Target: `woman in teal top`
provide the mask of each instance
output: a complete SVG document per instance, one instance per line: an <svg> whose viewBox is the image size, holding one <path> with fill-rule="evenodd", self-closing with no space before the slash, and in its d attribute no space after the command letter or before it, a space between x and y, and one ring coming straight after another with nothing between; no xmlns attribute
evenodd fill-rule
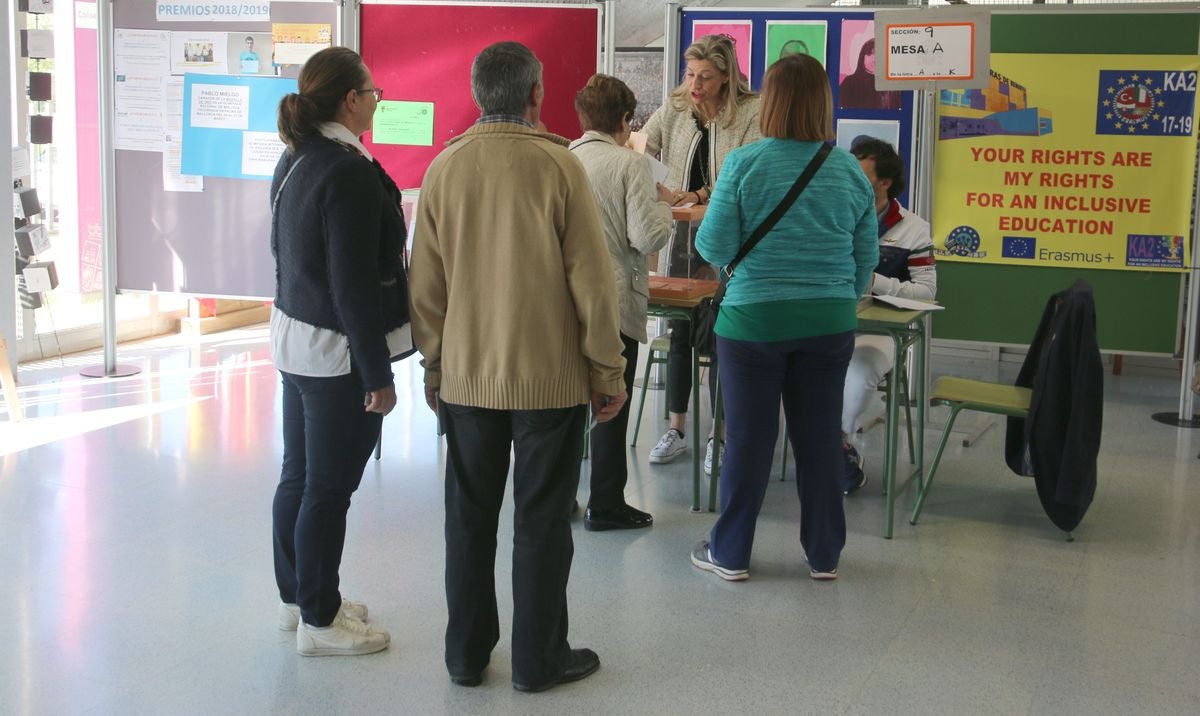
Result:
<svg viewBox="0 0 1200 716"><path fill-rule="evenodd" d="M727 450L720 487L721 513L707 540L698 543L692 553L693 564L728 580L746 579L757 518L765 494L778 431L778 403L782 400L797 464L797 482L801 505L801 544L813 579L834 579L846 535L840 481L843 465L840 419L845 372L853 349L857 299L865 292L878 259L878 234L873 191L854 156L835 148L793 205L734 270L716 324L720 379L727 422ZM773 64L764 78L760 119L765 139L729 153L697 237L697 248L705 260L726 266L761 223L778 205L825 140L833 139L831 89L824 68L808 55L790 55Z"/></svg>

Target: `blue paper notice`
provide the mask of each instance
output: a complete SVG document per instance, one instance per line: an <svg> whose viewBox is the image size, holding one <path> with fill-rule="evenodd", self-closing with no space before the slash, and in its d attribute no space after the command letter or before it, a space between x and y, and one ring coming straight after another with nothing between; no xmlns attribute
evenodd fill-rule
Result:
<svg viewBox="0 0 1200 716"><path fill-rule="evenodd" d="M283 96L297 90L296 80L271 77L243 77L202 74L184 74L184 93L182 148L182 174L249 179L270 179L283 147L277 132L278 105Z"/></svg>

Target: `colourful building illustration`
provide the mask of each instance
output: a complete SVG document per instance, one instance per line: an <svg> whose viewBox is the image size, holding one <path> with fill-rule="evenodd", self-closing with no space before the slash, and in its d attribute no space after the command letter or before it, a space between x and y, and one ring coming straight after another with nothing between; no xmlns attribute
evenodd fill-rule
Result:
<svg viewBox="0 0 1200 716"><path fill-rule="evenodd" d="M939 120L939 139L1003 135L1040 136L1053 133L1052 113L1046 109L1028 106L1028 95L1025 87L994 71L990 71L990 82L988 88L941 90L939 98L941 109Z"/></svg>

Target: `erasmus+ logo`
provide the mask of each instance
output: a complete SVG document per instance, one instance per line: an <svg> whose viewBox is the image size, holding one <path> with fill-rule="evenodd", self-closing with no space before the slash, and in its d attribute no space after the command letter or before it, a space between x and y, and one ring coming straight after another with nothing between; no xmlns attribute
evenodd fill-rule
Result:
<svg viewBox="0 0 1200 716"><path fill-rule="evenodd" d="M1002 242L1002 257L1014 259L1034 259L1036 256L1036 237L1003 237Z"/></svg>

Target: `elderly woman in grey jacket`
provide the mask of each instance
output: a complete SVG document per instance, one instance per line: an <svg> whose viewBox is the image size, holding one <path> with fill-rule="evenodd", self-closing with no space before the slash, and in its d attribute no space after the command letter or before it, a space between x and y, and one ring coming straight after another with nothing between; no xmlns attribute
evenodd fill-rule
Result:
<svg viewBox="0 0 1200 716"><path fill-rule="evenodd" d="M584 134L569 147L584 166L599 207L614 274L620 306L620 324L626 364L624 379L627 393L632 391L640 342L646 342L648 287L645 256L663 248L671 234L670 190L655 184L645 158L624 146L630 136L629 122L636 107L636 98L627 85L615 77L597 73L576 96L575 105ZM624 496L627 474L625 442L630 406L628 401L613 420L595 425L591 433L591 492L585 517L585 528L592 531L649 527L652 523L652 515L626 504Z"/></svg>
<svg viewBox="0 0 1200 716"><path fill-rule="evenodd" d="M647 135L647 153L659 153L668 168L668 185L674 189L671 198L672 205L707 204L725 158L731 150L762 139L759 123L759 96L751 91L739 69L733 40L724 34L700 37L685 52L686 68L684 80L671 94L668 101L651 116L643 130ZM671 337L668 365L667 394L671 427L650 452L649 461L653 463L670 463L687 449L684 430L691 389L691 351L688 321L669 321ZM670 250L660 256L659 270L673 276L715 278L715 271L707 267L690 243L684 225L677 229ZM711 434L704 464L705 472L711 474L713 447ZM713 391L712 375L717 371L714 361L710 376L710 398Z"/></svg>

